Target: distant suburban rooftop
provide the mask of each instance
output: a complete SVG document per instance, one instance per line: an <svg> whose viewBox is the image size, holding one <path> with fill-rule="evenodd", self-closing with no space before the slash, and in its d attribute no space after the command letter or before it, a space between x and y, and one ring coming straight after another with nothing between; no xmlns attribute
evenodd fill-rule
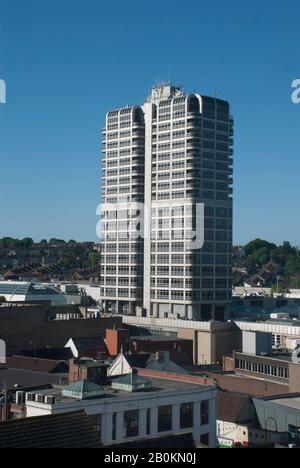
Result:
<svg viewBox="0 0 300 468"><path fill-rule="evenodd" d="M44 416L14 420L0 423L0 448L75 448L101 448L102 444L100 438L93 427L91 420L83 411L70 413Z"/></svg>

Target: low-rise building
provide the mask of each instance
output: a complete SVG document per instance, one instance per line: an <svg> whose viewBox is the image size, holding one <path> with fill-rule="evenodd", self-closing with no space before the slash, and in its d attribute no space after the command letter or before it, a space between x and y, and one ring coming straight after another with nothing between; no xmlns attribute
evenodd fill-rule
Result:
<svg viewBox="0 0 300 468"><path fill-rule="evenodd" d="M212 322L207 322L167 319L160 319L145 317L139 317L123 316L123 325L135 326L149 331L153 334L169 335L182 338L190 338L193 342L193 356L195 365L206 365L222 363L223 356L227 356L232 355L233 351L242 349L242 331L272 333L272 343L274 349L290 350L289 347L294 344L294 340L300 340L300 320L269 320L264 322L248 321Z"/></svg>
<svg viewBox="0 0 300 468"><path fill-rule="evenodd" d="M224 371L232 371L238 374L248 376L259 379L280 384L285 385L287 389L286 393L292 392L292 393L300 391L300 363L294 362L291 354L280 354L278 353L273 355L259 356L252 355L234 351L233 358L224 358Z"/></svg>
<svg viewBox="0 0 300 468"><path fill-rule="evenodd" d="M104 445L109 446L183 433L192 433L196 445L202 444L212 447L216 447L216 399L217 389L215 384L208 379L183 375L177 375L154 371L140 370L138 374L134 372L113 381L111 386L99 386L93 383L86 381L77 382L62 390L57 388L50 391L28 393L25 400L27 417L73 412L79 410L83 410L91 417Z"/></svg>
<svg viewBox="0 0 300 468"><path fill-rule="evenodd" d="M122 317L101 317L93 319L74 319L61 321L56 319L58 314L71 313L79 310L74 306L59 306L53 307L47 302L30 304L24 303L15 303L0 305L0 328L1 338L6 342L8 355L14 354L18 354L22 351L54 348L63 348L71 337L76 338L84 337L87 338L92 338L96 336L105 337L106 329L118 328L122 327Z"/></svg>
<svg viewBox="0 0 300 468"><path fill-rule="evenodd" d="M261 399L253 399L253 403L256 411L258 421L264 430L280 433L288 433L288 443L293 444L299 448L300 446L300 394L294 394L286 395L275 397L268 397Z"/></svg>
<svg viewBox="0 0 300 468"><path fill-rule="evenodd" d="M287 431L268 430L272 428L265 427L257 420L255 408L252 399L247 395L222 391L218 391L217 414L217 433L218 445L221 447L229 447L258 448L275 445L275 443L288 444Z"/></svg>
<svg viewBox="0 0 300 468"><path fill-rule="evenodd" d="M230 355L235 349L241 349L242 343L242 333L240 328L233 322L215 322L217 321L205 322L171 319L161 319L145 317L141 317L123 316L123 324L132 327L139 327L140 330L144 329L154 335L162 335L167 341L170 337L190 340L192 347L192 360L195 365L208 365L222 363L223 355ZM155 351L161 351L164 349L156 349Z"/></svg>

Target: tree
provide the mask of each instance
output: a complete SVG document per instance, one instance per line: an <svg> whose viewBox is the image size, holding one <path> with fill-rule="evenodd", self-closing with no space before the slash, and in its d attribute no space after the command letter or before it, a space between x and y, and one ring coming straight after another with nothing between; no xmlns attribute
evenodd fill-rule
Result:
<svg viewBox="0 0 300 468"><path fill-rule="evenodd" d="M300 289L300 277L296 277L298 278L294 278L290 283L289 288L292 289Z"/></svg>
<svg viewBox="0 0 300 468"><path fill-rule="evenodd" d="M277 248L276 244L271 243L265 240L260 239L256 239L246 244L245 249L246 256L250 256L258 250L265 248L266 249L271 253L273 251L277 249Z"/></svg>
<svg viewBox="0 0 300 468"><path fill-rule="evenodd" d="M251 257L252 263L261 267L266 264L271 260L271 252L267 247L263 247L253 253Z"/></svg>
<svg viewBox="0 0 300 468"><path fill-rule="evenodd" d="M101 259L101 255L99 253L95 252L91 253L93 252L89 253L87 260L85 263L86 268L94 268L98 265L99 265Z"/></svg>
<svg viewBox="0 0 300 468"><path fill-rule="evenodd" d="M62 244L66 244L66 242L65 241L60 239L53 238L49 240L49 244L52 245L57 243Z"/></svg>
<svg viewBox="0 0 300 468"><path fill-rule="evenodd" d="M6 300L4 296L0 296L0 302L6 302Z"/></svg>
<svg viewBox="0 0 300 468"><path fill-rule="evenodd" d="M285 275L289 277L294 276L298 274L300 274L300 257L298 256L289 255L286 261L285 266Z"/></svg>
<svg viewBox="0 0 300 468"><path fill-rule="evenodd" d="M21 242L21 244L22 248L27 249L33 245L34 243L33 239L29 238L24 238Z"/></svg>

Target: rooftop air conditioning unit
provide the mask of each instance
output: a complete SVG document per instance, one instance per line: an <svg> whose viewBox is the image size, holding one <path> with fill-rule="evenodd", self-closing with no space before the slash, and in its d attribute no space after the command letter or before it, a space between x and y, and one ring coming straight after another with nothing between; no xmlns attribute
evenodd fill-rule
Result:
<svg viewBox="0 0 300 468"><path fill-rule="evenodd" d="M27 403L28 402L35 402L35 394L31 393L28 393L26 396Z"/></svg>
<svg viewBox="0 0 300 468"><path fill-rule="evenodd" d="M44 404L45 400L45 396L42 394L37 394L36 397L35 401L38 403Z"/></svg>
<svg viewBox="0 0 300 468"><path fill-rule="evenodd" d="M54 396L46 396L45 399L45 404L51 406L55 405L55 403L56 401Z"/></svg>

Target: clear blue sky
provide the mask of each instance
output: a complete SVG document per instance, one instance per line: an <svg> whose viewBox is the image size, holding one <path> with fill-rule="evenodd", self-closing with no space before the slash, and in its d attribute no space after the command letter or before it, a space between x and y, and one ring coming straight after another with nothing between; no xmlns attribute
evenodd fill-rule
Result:
<svg viewBox="0 0 300 468"><path fill-rule="evenodd" d="M244 243L259 236L278 243L287 239L300 246L300 222L299 209L300 187L300 105L291 104L291 82L300 76L300 43L299 28L300 4L298 0L277 1L189 0L178 2L167 0L119 0L107 2L98 0L0 0L0 77L7 82L7 105L0 105L0 152L1 156L0 213L0 236L31 237L37 239L54 237L83 240L95 240L96 213L100 190L100 134L106 111L122 105L142 103L155 79L171 79L176 84L182 84L187 92L195 90L204 94L218 94L231 102L236 123L235 136L235 242Z"/></svg>

